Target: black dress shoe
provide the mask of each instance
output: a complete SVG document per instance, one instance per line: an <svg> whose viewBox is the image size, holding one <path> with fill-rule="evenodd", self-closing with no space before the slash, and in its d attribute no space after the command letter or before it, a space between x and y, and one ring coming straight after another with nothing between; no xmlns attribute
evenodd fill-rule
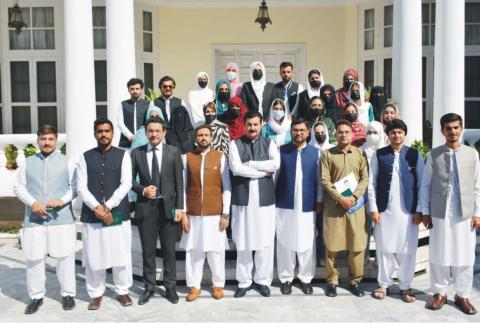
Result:
<svg viewBox="0 0 480 324"><path fill-rule="evenodd" d="M39 298L41 299L32 299L30 303L26 308L25 310L25 314L33 314L37 312L40 307L43 303L43 298Z"/></svg>
<svg viewBox="0 0 480 324"><path fill-rule="evenodd" d="M234 295L234 298L238 298L242 297L246 295L247 291L252 289L252 285L248 286L250 287L243 288L239 288L241 287L237 288L237 289Z"/></svg>
<svg viewBox="0 0 480 324"><path fill-rule="evenodd" d="M75 302L74 297L70 296L64 296L66 297L62 297L62 306L64 310L70 310L74 308L75 306Z"/></svg>
<svg viewBox="0 0 480 324"><path fill-rule="evenodd" d="M154 296L154 290L146 289L145 289L143 293L139 296L138 303L139 305L143 305L147 303L150 299L150 298Z"/></svg>
<svg viewBox="0 0 480 324"><path fill-rule="evenodd" d="M310 283L305 283L301 282L301 289L303 293L308 295L313 294L313 288Z"/></svg>
<svg viewBox="0 0 480 324"><path fill-rule="evenodd" d="M281 288L280 290L282 294L290 295L292 292L292 282L288 281L287 281L283 283L282 282Z"/></svg>
<svg viewBox="0 0 480 324"><path fill-rule="evenodd" d="M256 284L258 292L263 296L265 297L269 297L270 295L270 290L268 286L259 284Z"/></svg>
<svg viewBox="0 0 480 324"><path fill-rule="evenodd" d="M352 283L349 285L349 289L352 293L353 294L357 296L357 297L361 297L365 296L365 291L360 287L358 283Z"/></svg>
<svg viewBox="0 0 480 324"><path fill-rule="evenodd" d="M335 297L337 296L337 292L336 285L332 283L327 283L326 289L325 291L325 295L328 297Z"/></svg>
<svg viewBox="0 0 480 324"><path fill-rule="evenodd" d="M179 300L179 298L175 288L173 287L169 288L166 288L166 296L165 296L167 300L173 304L177 304Z"/></svg>

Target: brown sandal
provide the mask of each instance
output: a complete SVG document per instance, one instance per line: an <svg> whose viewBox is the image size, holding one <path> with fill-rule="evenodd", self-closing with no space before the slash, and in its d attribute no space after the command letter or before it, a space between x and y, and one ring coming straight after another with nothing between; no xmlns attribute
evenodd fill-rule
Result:
<svg viewBox="0 0 480 324"><path fill-rule="evenodd" d="M403 301L407 303L411 303L416 301L416 298L412 291L411 287L410 289L402 290L400 290L400 293L402 300Z"/></svg>
<svg viewBox="0 0 480 324"><path fill-rule="evenodd" d="M381 300L385 298L389 293L389 289L387 288L382 287L378 287L378 288L374 290L371 294L372 297L376 299Z"/></svg>

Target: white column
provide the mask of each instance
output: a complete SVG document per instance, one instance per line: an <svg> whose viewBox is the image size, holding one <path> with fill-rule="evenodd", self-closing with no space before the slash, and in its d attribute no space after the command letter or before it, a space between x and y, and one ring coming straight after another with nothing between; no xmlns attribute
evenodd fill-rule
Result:
<svg viewBox="0 0 480 324"><path fill-rule="evenodd" d="M464 117L464 82L465 78L464 74L465 46L465 4L464 0L436 0L435 42L434 63L434 86L433 123L433 147L443 144L446 141L441 133L440 123L440 119L442 115L453 112Z"/></svg>
<svg viewBox="0 0 480 324"><path fill-rule="evenodd" d="M64 0L64 13L65 73L65 112L67 140L67 152L68 156L76 159L82 153L88 149L92 148L95 144L93 128L93 123L96 117L93 43L92 24L92 4L91 0Z"/></svg>
<svg viewBox="0 0 480 324"><path fill-rule="evenodd" d="M393 5L394 18L393 25L392 92L392 99L397 101L401 119L407 124L408 128L407 142L411 143L416 139L422 140L423 136L422 131L423 126L422 117L422 32L421 0L394 0Z"/></svg>
<svg viewBox="0 0 480 324"><path fill-rule="evenodd" d="M114 145L118 144L120 136L120 132L116 124L117 111L121 101L129 98L129 96L126 84L129 79L136 76L135 61L134 9L133 0L106 0L106 19L107 41L107 83L108 117L115 125L115 130Z"/></svg>

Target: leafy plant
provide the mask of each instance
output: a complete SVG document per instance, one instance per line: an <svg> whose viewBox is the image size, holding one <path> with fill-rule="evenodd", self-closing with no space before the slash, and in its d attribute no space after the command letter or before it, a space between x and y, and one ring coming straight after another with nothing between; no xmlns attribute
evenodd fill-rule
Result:
<svg viewBox="0 0 480 324"><path fill-rule="evenodd" d="M61 148L60 150L63 155L66 155L66 144L64 144Z"/></svg>
<svg viewBox="0 0 480 324"><path fill-rule="evenodd" d="M26 158L35 154L36 154L37 150L35 146L32 144L27 144L23 149L25 157Z"/></svg>
<svg viewBox="0 0 480 324"><path fill-rule="evenodd" d="M6 226L4 227L0 227L0 233L17 234L19 233L20 227L16 226Z"/></svg>
<svg viewBox="0 0 480 324"><path fill-rule="evenodd" d="M18 149L15 145L11 144L7 144L5 147L4 153L7 160L7 169L12 170L16 169L18 167L16 161L18 154Z"/></svg>
<svg viewBox="0 0 480 324"><path fill-rule="evenodd" d="M476 149L480 156L480 139L478 140L474 143L474 145L475 149Z"/></svg>
<svg viewBox="0 0 480 324"><path fill-rule="evenodd" d="M156 99L161 96L161 93L157 90L149 88L145 92L145 98L150 101L152 101Z"/></svg>
<svg viewBox="0 0 480 324"><path fill-rule="evenodd" d="M414 140L413 145L412 143L411 147L416 149L421 153L424 160L426 160L428 152L430 151L430 148L426 145L420 140Z"/></svg>

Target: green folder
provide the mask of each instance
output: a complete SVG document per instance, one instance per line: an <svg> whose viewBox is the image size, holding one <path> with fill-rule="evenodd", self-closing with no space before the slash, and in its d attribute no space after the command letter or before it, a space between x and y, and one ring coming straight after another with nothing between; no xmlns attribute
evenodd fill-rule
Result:
<svg viewBox="0 0 480 324"><path fill-rule="evenodd" d="M119 211L112 212L112 214L113 222L110 224L108 224L102 223L103 228L104 227L108 227L117 225L121 225L123 221L123 213L120 211Z"/></svg>

